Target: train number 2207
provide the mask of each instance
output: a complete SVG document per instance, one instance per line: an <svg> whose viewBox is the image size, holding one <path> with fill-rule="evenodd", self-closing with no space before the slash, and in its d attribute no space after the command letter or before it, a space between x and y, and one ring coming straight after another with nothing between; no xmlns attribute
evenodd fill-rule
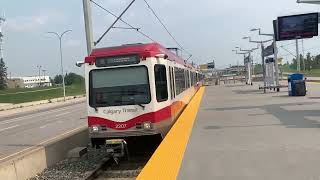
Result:
<svg viewBox="0 0 320 180"><path fill-rule="evenodd" d="M116 124L116 128L119 129L123 129L127 127L127 124Z"/></svg>

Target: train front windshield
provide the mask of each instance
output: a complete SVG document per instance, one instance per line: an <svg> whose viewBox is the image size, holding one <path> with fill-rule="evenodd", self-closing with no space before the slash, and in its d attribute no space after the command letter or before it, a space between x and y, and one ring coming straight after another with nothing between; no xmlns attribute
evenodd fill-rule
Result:
<svg viewBox="0 0 320 180"><path fill-rule="evenodd" d="M112 106L131 105L135 105L148 104L151 100L149 83L148 72L147 68L144 66L134 66L130 67L117 68L103 69L99 69L90 71L90 78L89 101L91 107L105 107Z"/></svg>

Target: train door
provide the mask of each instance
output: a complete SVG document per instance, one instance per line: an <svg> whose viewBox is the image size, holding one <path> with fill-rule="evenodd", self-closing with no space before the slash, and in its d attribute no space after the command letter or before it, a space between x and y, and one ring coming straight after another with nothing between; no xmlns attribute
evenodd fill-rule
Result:
<svg viewBox="0 0 320 180"><path fill-rule="evenodd" d="M174 75L173 68L171 67L169 67L169 79L170 83L168 84L170 84L170 88L171 100L172 100L174 99L176 94L175 93L175 88Z"/></svg>
<svg viewBox="0 0 320 180"><path fill-rule="evenodd" d="M174 108L174 101L176 94L175 90L174 71L173 67L170 67L169 65L169 76L170 92L171 96L170 94L171 100L171 116L173 121L174 119L174 118L176 115Z"/></svg>

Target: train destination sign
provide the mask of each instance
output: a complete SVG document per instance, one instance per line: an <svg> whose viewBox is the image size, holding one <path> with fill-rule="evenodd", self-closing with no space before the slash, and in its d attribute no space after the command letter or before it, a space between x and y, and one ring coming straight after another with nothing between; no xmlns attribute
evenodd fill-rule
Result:
<svg viewBox="0 0 320 180"><path fill-rule="evenodd" d="M289 40L305 38L310 38L314 36L318 36L318 13L311 13L307 14L302 14L298 15L286 16L278 17L277 21L277 31L278 39L279 41L284 40Z"/></svg>
<svg viewBox="0 0 320 180"><path fill-rule="evenodd" d="M101 67L118 66L123 65L138 64L140 61L140 57L137 55L125 55L123 56L104 57L98 58L96 60L96 65L97 67Z"/></svg>

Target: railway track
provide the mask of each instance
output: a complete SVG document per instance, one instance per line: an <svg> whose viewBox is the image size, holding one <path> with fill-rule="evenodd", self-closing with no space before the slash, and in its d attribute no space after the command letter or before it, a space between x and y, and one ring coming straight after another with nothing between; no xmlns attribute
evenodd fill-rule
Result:
<svg viewBox="0 0 320 180"><path fill-rule="evenodd" d="M83 179L87 180L103 180L101 179L108 180L132 180L136 178L147 162L151 156L150 152L145 152L147 153L143 153L135 154L128 159L120 159L118 162L114 161L112 157L108 157L87 177Z"/></svg>
<svg viewBox="0 0 320 180"><path fill-rule="evenodd" d="M153 145L146 143L149 145L142 146L142 144L137 145L135 141L135 146L131 146L130 152L128 152L129 156L124 156L120 158L110 155L103 160L101 164L84 179L87 180L131 180L135 179L139 174L148 161L159 144L153 142Z"/></svg>

